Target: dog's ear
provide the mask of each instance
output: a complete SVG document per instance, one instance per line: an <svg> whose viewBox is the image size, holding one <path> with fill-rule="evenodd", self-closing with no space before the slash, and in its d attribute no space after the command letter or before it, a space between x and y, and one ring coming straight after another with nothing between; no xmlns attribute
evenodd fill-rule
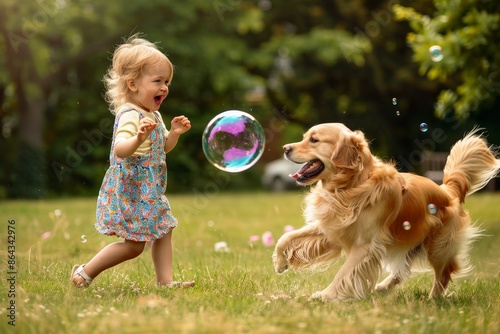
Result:
<svg viewBox="0 0 500 334"><path fill-rule="evenodd" d="M366 155L368 148L368 146L363 133L360 131L355 131L345 135L343 140L339 141L335 150L332 155L331 159L335 166L339 168L356 169L362 169L363 165L364 155Z"/></svg>

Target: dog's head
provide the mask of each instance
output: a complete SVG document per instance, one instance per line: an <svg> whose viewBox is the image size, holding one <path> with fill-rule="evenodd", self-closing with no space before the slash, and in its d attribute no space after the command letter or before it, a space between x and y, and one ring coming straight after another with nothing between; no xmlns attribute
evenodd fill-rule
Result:
<svg viewBox="0 0 500 334"><path fill-rule="evenodd" d="M362 132L358 131L352 131L344 125L340 123L328 123L317 125L309 129L304 135L302 141L295 143L288 144L283 146L285 158L296 163L306 163L303 167L290 177L295 178L297 183L301 185L307 185L312 184L320 180L329 181L336 175L340 173L349 175L359 173L373 160L368 145Z"/></svg>

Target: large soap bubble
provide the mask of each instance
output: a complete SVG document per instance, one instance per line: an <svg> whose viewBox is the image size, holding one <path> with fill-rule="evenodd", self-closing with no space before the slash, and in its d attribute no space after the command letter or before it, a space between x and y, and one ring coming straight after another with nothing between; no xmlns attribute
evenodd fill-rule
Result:
<svg viewBox="0 0 500 334"><path fill-rule="evenodd" d="M214 117L208 124L203 132L202 145L204 153L209 162L216 167L224 171L235 173L246 170L254 165L259 159L264 151L265 141L264 131L258 121L251 114L237 110L230 110L221 113Z"/></svg>

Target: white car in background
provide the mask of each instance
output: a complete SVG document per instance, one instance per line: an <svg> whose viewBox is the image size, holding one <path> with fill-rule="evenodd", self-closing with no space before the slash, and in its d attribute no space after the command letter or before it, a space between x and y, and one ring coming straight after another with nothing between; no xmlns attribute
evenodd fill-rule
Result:
<svg viewBox="0 0 500 334"><path fill-rule="evenodd" d="M298 171L304 164L298 164L285 159L279 159L270 162L265 165L262 180L263 185L272 190L278 192L284 191L290 189L297 188L296 180L289 175Z"/></svg>

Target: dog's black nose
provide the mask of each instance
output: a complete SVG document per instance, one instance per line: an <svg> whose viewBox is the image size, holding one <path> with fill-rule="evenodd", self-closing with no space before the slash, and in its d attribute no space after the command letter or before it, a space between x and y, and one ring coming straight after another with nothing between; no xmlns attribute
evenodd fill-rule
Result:
<svg viewBox="0 0 500 334"><path fill-rule="evenodd" d="M292 149L292 146L288 144L283 146L284 153L285 155L289 153Z"/></svg>

